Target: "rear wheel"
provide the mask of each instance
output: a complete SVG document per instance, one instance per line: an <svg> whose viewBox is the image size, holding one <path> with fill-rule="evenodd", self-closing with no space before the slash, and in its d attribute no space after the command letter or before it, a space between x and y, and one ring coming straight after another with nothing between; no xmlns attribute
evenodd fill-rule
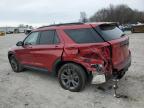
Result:
<svg viewBox="0 0 144 108"><path fill-rule="evenodd" d="M86 75L84 69L80 66L72 63L68 63L64 65L60 68L58 75L59 82L62 87L63 88L70 91L74 92L78 92L82 90L85 86L86 82Z"/></svg>
<svg viewBox="0 0 144 108"><path fill-rule="evenodd" d="M10 59L9 60L12 68L14 72L18 72L16 73L23 71L23 67L22 66L16 59L14 55L10 56Z"/></svg>

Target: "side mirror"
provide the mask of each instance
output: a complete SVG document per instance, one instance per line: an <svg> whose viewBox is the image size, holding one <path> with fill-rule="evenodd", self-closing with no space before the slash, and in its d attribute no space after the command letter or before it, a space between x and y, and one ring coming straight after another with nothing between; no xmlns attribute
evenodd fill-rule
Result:
<svg viewBox="0 0 144 108"><path fill-rule="evenodd" d="M19 41L19 43L18 41L16 45L19 46L23 46L23 42L21 41Z"/></svg>

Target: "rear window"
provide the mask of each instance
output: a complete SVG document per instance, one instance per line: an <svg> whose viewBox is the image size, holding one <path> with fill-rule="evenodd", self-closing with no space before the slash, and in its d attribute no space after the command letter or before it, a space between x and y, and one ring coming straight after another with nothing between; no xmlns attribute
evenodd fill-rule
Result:
<svg viewBox="0 0 144 108"><path fill-rule="evenodd" d="M74 41L77 43L94 43L103 42L103 40L97 33L94 29L90 28L86 28L82 29L70 29L64 30L67 35Z"/></svg>
<svg viewBox="0 0 144 108"><path fill-rule="evenodd" d="M108 41L118 39L122 37L123 35L124 37L124 33L115 25L105 24L103 25L98 26L100 27L96 27L96 29L106 41Z"/></svg>

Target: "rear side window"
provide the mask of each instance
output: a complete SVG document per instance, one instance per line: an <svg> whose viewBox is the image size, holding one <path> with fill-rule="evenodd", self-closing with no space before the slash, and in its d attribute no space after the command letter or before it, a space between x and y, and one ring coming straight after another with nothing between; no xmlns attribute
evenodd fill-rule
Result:
<svg viewBox="0 0 144 108"><path fill-rule="evenodd" d="M90 28L86 28L82 29L70 29L64 30L67 35L74 41L77 43L94 43L103 42L103 39L98 35L94 29Z"/></svg>
<svg viewBox="0 0 144 108"><path fill-rule="evenodd" d="M39 44L54 44L59 43L59 39L55 30L50 30L46 31L42 31L40 34Z"/></svg>
<svg viewBox="0 0 144 108"><path fill-rule="evenodd" d="M96 29L106 41L108 41L118 39L122 37L123 35L124 37L124 32L123 34L122 30L121 30L115 25L106 24L102 25L98 26L100 27L96 27Z"/></svg>
<svg viewBox="0 0 144 108"><path fill-rule="evenodd" d="M60 43L60 41L58 37L56 30L55 32L53 42L55 44Z"/></svg>

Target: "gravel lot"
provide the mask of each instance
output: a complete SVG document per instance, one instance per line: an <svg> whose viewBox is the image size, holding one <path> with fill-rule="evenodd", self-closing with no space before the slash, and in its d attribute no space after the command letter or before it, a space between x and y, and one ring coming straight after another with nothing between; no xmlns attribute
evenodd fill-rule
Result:
<svg viewBox="0 0 144 108"><path fill-rule="evenodd" d="M113 95L113 91L111 86L111 82L109 82L100 86L92 85L87 85L85 89L81 92L77 93L70 92L61 88L56 78L49 75L47 73L31 71L27 71L20 73L14 73L11 68L8 61L7 56L7 52L9 47L14 46L17 41L22 40L25 36L24 34L8 35L4 37L0 37L0 108L144 108L144 52L144 34L142 33L138 33L136 34L129 34L130 40L130 48L132 52L132 65L129 70L125 76L119 83L119 87L118 92L124 95L126 95L122 98L114 98Z"/></svg>

